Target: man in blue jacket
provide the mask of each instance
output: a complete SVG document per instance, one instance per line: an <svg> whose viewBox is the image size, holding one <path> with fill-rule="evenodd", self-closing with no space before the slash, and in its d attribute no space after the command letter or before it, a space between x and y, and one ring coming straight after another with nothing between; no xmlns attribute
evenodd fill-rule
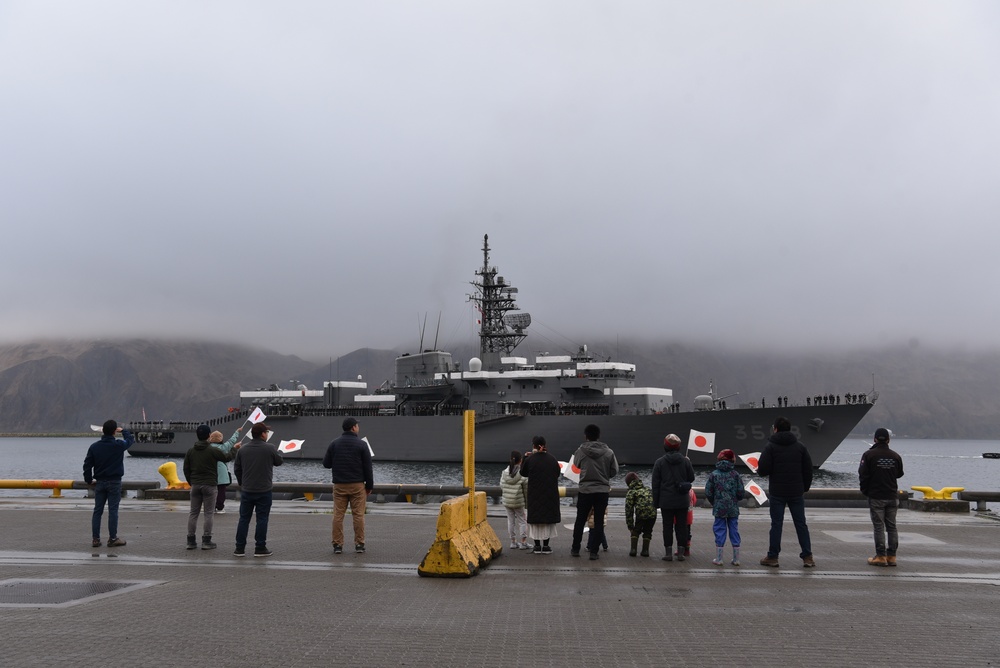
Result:
<svg viewBox="0 0 1000 668"><path fill-rule="evenodd" d="M101 547L100 531L105 503L108 508L108 521L109 539L106 546L115 547L126 545L126 541L118 536L118 514L122 488L121 484L124 473L124 455L134 442L133 435L127 430L119 428L116 421L109 419L102 426L103 437L89 447L83 466L84 480L88 486L94 486L95 504L92 516L92 547ZM120 434L123 440L114 438Z"/></svg>
<svg viewBox="0 0 1000 668"><path fill-rule="evenodd" d="M342 554L344 539L343 524L347 506L350 504L352 514L356 553L365 553L365 512L367 495L373 490L373 473L371 452L366 442L359 438L359 423L354 417L348 417L342 422L343 435L331 442L324 457L323 466L332 470L334 509L332 532L334 554Z"/></svg>

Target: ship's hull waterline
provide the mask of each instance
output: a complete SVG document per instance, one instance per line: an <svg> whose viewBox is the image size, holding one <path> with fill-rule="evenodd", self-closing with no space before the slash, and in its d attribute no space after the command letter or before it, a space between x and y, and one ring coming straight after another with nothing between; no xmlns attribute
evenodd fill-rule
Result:
<svg viewBox="0 0 1000 668"><path fill-rule="evenodd" d="M621 464L649 466L663 453L663 438L670 433L678 434L686 443L691 430L715 434L714 453L687 451L692 463L699 466L714 465L718 451L729 448L738 455L761 451L771 433L771 426L778 415L787 417L809 451L815 467L821 466L871 408L872 403L833 406L756 408L650 415L531 415L503 417L478 424L475 431L476 462L507 463L512 450L528 451L533 436L540 435L547 439L549 452L566 461L583 439L584 426L592 423L601 427L602 439L613 448ZM368 437L377 461L426 462L458 462L462 460L464 419L460 416L373 416L359 418L361 435ZM305 439L301 450L284 455L289 459L322 459L329 442L341 434L342 416L272 417L266 421L273 430L271 441ZM134 456L183 456L195 441L194 433L176 433L171 443L136 443L129 451ZM227 437L240 423L232 422L212 427L222 430Z"/></svg>

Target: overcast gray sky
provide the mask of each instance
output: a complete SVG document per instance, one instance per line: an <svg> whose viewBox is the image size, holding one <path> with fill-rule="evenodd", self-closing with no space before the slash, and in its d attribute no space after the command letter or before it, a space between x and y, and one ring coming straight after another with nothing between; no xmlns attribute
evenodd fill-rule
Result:
<svg viewBox="0 0 1000 668"><path fill-rule="evenodd" d="M495 263L520 293L538 336L522 354L607 337L700 340L779 348L907 342L993 346L998 334L1000 171L1000 4L984 2L577 2L94 2L5 2L0 5L0 196L3 222L3 339L135 335L233 340L322 360L363 346L416 348L420 319L433 331L440 313L442 345L472 337L474 315L465 298L488 233Z"/></svg>

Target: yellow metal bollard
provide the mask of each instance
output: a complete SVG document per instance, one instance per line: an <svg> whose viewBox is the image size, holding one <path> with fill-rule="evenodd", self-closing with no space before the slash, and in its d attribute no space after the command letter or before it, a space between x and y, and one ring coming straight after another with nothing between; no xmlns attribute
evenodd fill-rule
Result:
<svg viewBox="0 0 1000 668"><path fill-rule="evenodd" d="M939 500L950 499L953 493L964 491L965 487L944 487L940 490L936 490L928 486L912 486L911 490L922 492L925 499Z"/></svg>
<svg viewBox="0 0 1000 668"><path fill-rule="evenodd" d="M157 470L167 483L166 489L190 489L190 484L180 481L177 474L177 468L176 463L169 461L160 465Z"/></svg>

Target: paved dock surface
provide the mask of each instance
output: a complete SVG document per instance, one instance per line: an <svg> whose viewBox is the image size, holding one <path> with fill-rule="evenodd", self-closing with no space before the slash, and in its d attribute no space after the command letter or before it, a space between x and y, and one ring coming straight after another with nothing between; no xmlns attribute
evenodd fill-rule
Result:
<svg viewBox="0 0 1000 668"><path fill-rule="evenodd" d="M508 549L502 507L491 506L489 520L505 544L504 553L473 579L418 578L417 568L434 539L437 505L369 504L367 554L332 555L330 502L276 502L269 526L270 558L233 557L237 504L216 518L217 551L185 550L187 503L128 499L123 502L119 529L127 547L90 549L90 499L0 498L0 590L1 664L5 666L192 665L221 666L809 666L1000 666L1000 521L990 515L899 512L901 539L898 568L874 568L864 562L873 552L870 523L866 509L807 509L817 568L803 569L790 520L786 522L779 570L758 565L767 548L768 510L744 510L739 521L743 540L742 567L715 567L710 509L696 509L692 558L684 562L664 562L659 522L655 528L652 558L630 557L622 507L612 508L608 532L611 546L597 562L569 556L571 530L561 528L551 557ZM120 587L117 591L61 605L8 607L12 593L34 585L64 593L72 587ZM570 525L576 509L563 507L563 525Z"/></svg>

